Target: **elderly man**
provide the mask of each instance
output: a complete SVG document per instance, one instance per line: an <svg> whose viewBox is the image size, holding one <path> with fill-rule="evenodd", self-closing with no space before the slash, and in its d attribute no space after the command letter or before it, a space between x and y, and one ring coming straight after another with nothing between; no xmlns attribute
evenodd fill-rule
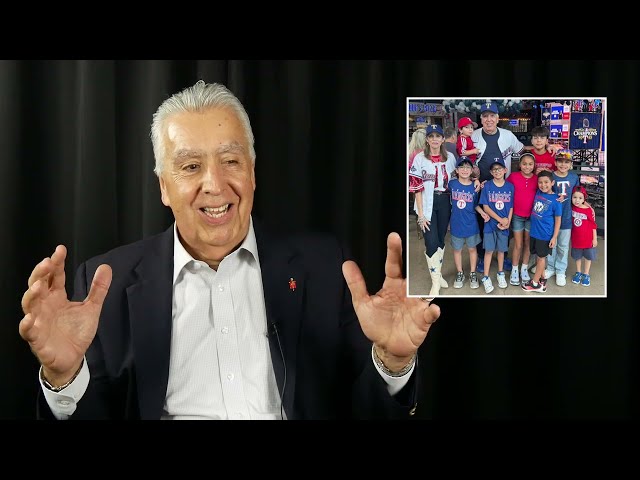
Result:
<svg viewBox="0 0 640 480"><path fill-rule="evenodd" d="M24 316L18 328L41 364L38 412L41 418L74 419L257 419L410 418L417 405L417 351L440 312L439 307L406 295L406 284L401 272L401 239L393 232L387 239L386 279L380 292L370 296L359 267L346 256L336 240L328 236L283 237L270 232L251 216L256 185L254 138L246 111L238 99L223 85L199 82L165 100L153 116L151 135L162 202L172 210L175 221L164 233L107 252L80 265L76 274L74 301L68 301L65 289L65 247L60 245L33 269L22 302Z"/></svg>

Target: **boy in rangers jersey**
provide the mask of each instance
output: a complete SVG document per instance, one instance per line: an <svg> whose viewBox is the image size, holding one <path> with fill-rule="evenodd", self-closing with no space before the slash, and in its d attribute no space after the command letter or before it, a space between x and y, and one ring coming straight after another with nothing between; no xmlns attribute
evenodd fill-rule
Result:
<svg viewBox="0 0 640 480"><path fill-rule="evenodd" d="M551 251L555 247L560 226L562 213L562 204L557 201L557 197L552 189L554 182L552 173L543 169L538 175L538 191L535 196L531 214L530 253L537 255L535 274L528 282L522 283L521 288L526 291L546 292L546 279L544 275L545 267L545 258Z"/></svg>
<svg viewBox="0 0 640 480"><path fill-rule="evenodd" d="M507 170L503 159L497 158L490 165L490 171L493 179L486 182L482 190L479 203L483 205L484 212L491 218L484 225L484 269L482 281L486 293L490 293L494 288L489 277L489 273L493 250L497 251L498 270L497 275L498 287L507 289L507 283L504 271L504 258L508 248L509 229L513 212L513 204L514 188L512 184L505 181L505 174Z"/></svg>
<svg viewBox="0 0 640 480"><path fill-rule="evenodd" d="M476 247L481 241L479 227L476 221L476 212L484 217L485 222L489 221L489 217L478 204L479 195L474 184L471 179L473 165L469 157L459 157L456 167L457 179L450 180L449 185L451 192L451 214L450 223L451 243L457 273L453 284L454 288L463 288L465 277L462 265L462 248L466 242L468 248L470 265L470 288L474 289L479 287L476 270L477 260L477 251Z"/></svg>
<svg viewBox="0 0 640 480"><path fill-rule="evenodd" d="M535 164L534 174L536 175L541 171L546 170L552 172L556 169L555 159L553 153L548 150L548 142L550 133L548 128L544 126L536 126L531 131L532 137L531 142L533 147L532 152L534 154Z"/></svg>
<svg viewBox="0 0 640 480"><path fill-rule="evenodd" d="M571 237L571 256L576 262L576 272L572 279L573 284L580 284L586 287L590 286L590 277L589 273L591 264L597 257L597 225L595 219L595 213L592 207L586 202L587 196L586 190L583 186L579 185L573 188L572 197L572 220L573 218ZM582 267L582 260L584 257L584 270Z"/></svg>
<svg viewBox="0 0 640 480"><path fill-rule="evenodd" d="M579 183L578 175L574 172L569 170L572 168L572 152L569 150L561 150L556 153L555 164L556 162L556 169L553 173L554 181L554 191L558 195L558 199L562 204L562 216L560 228L557 239L557 244L547 259L547 267L545 273L545 278L549 278L554 275L556 276L556 285L562 287L566 285L566 271L568 262L572 224L571 192Z"/></svg>

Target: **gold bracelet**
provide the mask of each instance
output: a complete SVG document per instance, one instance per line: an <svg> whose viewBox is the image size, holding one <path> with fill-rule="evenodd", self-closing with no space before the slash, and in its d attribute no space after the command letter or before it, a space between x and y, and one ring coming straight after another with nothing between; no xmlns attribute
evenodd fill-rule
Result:
<svg viewBox="0 0 640 480"><path fill-rule="evenodd" d="M75 373L70 380L63 385L57 387L52 385L46 378L41 368L41 372L40 377L45 387L49 390L55 392L59 392L70 385L74 381L81 371L84 364L84 357L79 368Z"/></svg>
<svg viewBox="0 0 640 480"><path fill-rule="evenodd" d="M393 377L400 377L406 375L410 371L413 366L415 362L416 356L416 352L412 357L409 363L403 367L400 371L396 372L389 370L379 357L375 348L375 344L372 344L372 354L376 365L387 375Z"/></svg>

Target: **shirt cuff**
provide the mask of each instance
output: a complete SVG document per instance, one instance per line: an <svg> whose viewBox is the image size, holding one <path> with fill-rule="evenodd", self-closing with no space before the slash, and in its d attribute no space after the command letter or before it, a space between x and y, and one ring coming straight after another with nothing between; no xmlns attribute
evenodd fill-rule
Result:
<svg viewBox="0 0 640 480"><path fill-rule="evenodd" d="M57 392L52 391L45 387L42 381L42 366L38 378L46 401L53 415L59 420L66 420L76 411L77 403L82 397L88 387L90 376L86 358L78 375L66 388Z"/></svg>
<svg viewBox="0 0 640 480"><path fill-rule="evenodd" d="M388 391L391 396L395 396L408 382L415 368L415 356L411 367L407 372L407 373L399 377L394 377L390 376L383 371L377 364L373 356L373 348L371 354L371 361L373 362L374 366L385 382L386 382Z"/></svg>

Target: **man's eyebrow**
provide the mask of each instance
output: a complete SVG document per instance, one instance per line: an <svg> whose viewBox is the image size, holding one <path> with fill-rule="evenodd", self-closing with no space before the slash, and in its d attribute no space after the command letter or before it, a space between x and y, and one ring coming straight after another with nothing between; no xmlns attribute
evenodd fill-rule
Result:
<svg viewBox="0 0 640 480"><path fill-rule="evenodd" d="M236 153L244 153L246 149L238 142L234 141L227 144L223 144L218 147L215 151L216 154L231 153L229 152Z"/></svg>
<svg viewBox="0 0 640 480"><path fill-rule="evenodd" d="M187 149L180 149L175 152L174 158L174 162L178 162L183 161L187 159L198 158L205 156L205 152L201 150Z"/></svg>

